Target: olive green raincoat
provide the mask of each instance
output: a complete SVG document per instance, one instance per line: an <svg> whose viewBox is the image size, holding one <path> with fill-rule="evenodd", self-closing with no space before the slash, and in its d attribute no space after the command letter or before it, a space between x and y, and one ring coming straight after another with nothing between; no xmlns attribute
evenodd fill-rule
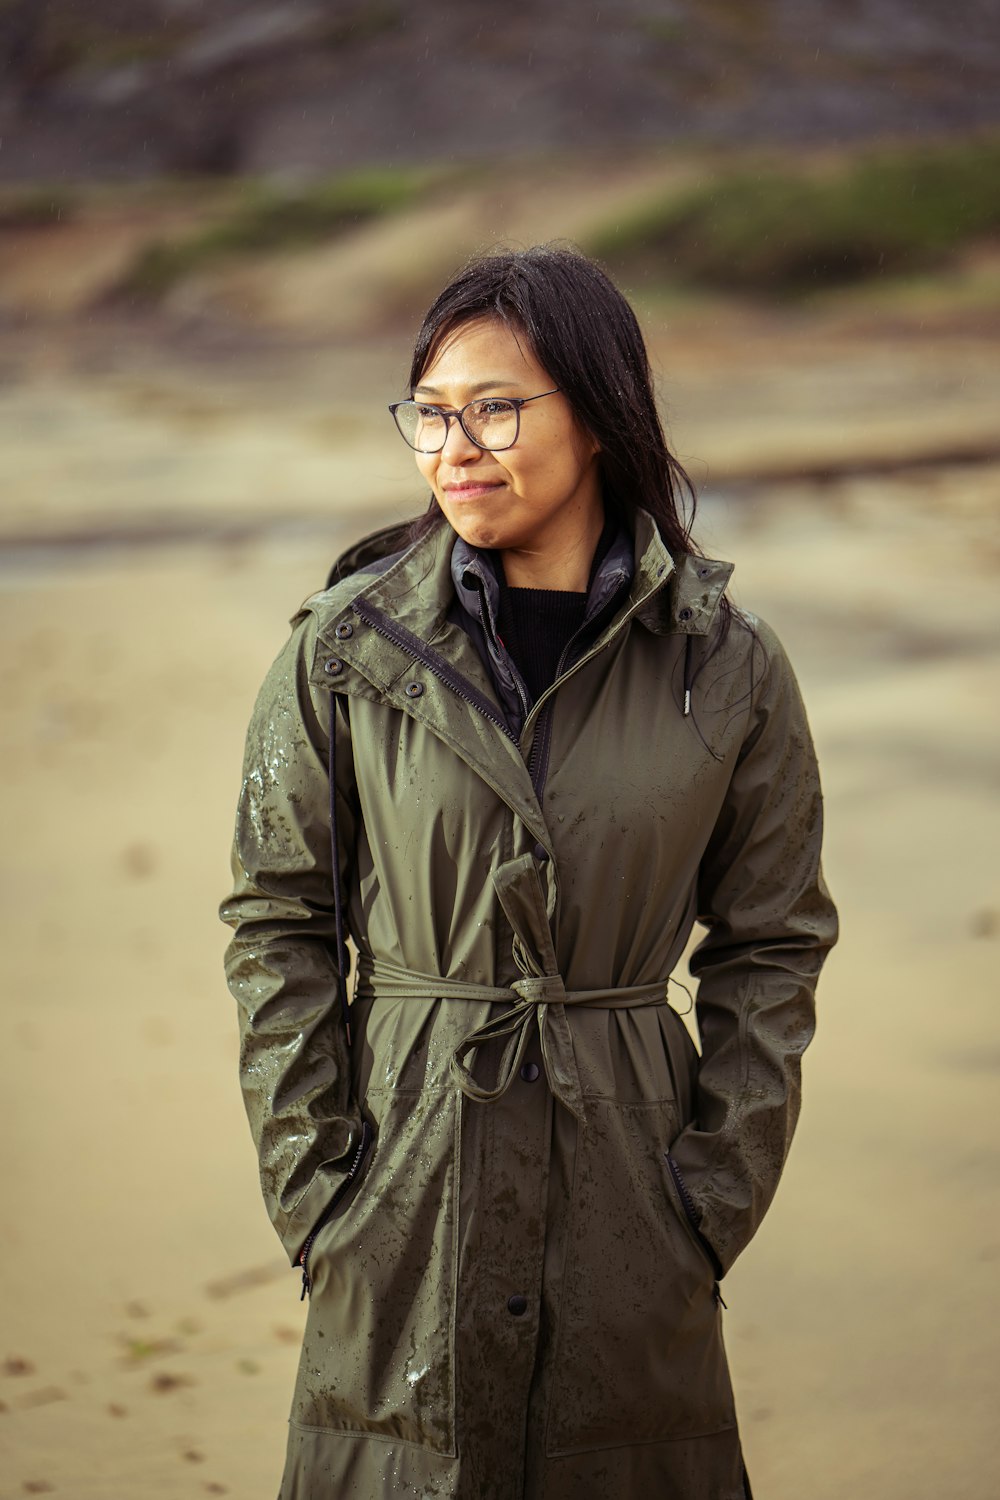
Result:
<svg viewBox="0 0 1000 1500"><path fill-rule="evenodd" d="M743 1469L721 1331L717 1280L752 1237L774 1193L798 1113L800 1057L812 1034L814 981L837 928L820 872L821 796L808 729L791 669L768 627L737 615L720 649L710 654L729 566L691 558L675 566L648 517L638 513L630 591L583 654L531 708L518 739L509 734L489 669L454 615L453 532L445 525L379 568L365 567L307 602L263 686L250 727L234 854L227 975L240 1008L242 1081L269 1212L293 1263L306 1248L311 1297L293 1410L282 1500L419 1496L487 1500L733 1500L744 1495ZM348 926L360 953L350 1049L340 1011L332 892L328 755L331 694L335 695L336 811ZM702 1057L668 999L668 982L697 917L708 929L695 957Z"/></svg>

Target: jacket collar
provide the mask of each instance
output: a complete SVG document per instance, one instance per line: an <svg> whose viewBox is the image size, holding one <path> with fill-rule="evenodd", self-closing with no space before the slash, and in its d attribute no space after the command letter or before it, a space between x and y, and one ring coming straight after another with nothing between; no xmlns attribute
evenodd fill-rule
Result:
<svg viewBox="0 0 1000 1500"><path fill-rule="evenodd" d="M395 556L373 558L370 566L307 601L303 607L316 615L318 634L309 674L312 684L386 702L419 721L456 750L514 811L546 849L550 838L519 743L507 733L483 732L488 719L505 728L496 711L495 687L477 651L470 650L466 632L448 617L456 601L451 569L456 537L446 524ZM592 649L600 650L630 614L655 633L705 633L714 617L730 569L729 565L685 558L676 569L649 515L637 514L634 543L634 571L628 595Z"/></svg>
<svg viewBox="0 0 1000 1500"><path fill-rule="evenodd" d="M725 590L733 571L733 563L685 554L676 562L665 546L651 517L646 511L639 511L636 520L636 577L647 597L635 617L654 634L706 635L712 628ZM632 598L637 597L637 587L633 583Z"/></svg>
<svg viewBox="0 0 1000 1500"><path fill-rule="evenodd" d="M456 594L467 610L475 597L474 613L478 617L479 594L473 579L481 581L495 620L498 586L492 568L445 523L387 562L376 574L364 571L310 602L318 606L324 598L337 605L330 613L319 607L321 636L331 648L336 647L338 625L351 622L354 601L363 599L424 641L435 641L445 629L449 611ZM639 604L635 618L654 634L708 634L734 566L728 562L686 555L675 564L648 512L636 512L634 539L618 538L601 566L588 599L588 618L600 611L630 570L631 584L623 609ZM631 544L630 561L622 553Z"/></svg>
<svg viewBox="0 0 1000 1500"><path fill-rule="evenodd" d="M488 625L495 635L500 607L500 586L493 558L457 537L451 554L451 575L456 597L462 607L474 620ZM589 587L584 623L588 624L603 611L631 579L634 572L634 546L631 536L622 528L618 532L600 563ZM487 612L488 620L483 622L483 610Z"/></svg>

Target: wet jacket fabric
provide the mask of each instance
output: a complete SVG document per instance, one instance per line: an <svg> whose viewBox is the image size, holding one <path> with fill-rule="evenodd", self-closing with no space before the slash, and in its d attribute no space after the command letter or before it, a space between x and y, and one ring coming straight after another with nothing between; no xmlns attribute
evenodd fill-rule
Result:
<svg viewBox="0 0 1000 1500"><path fill-rule="evenodd" d="M234 928L225 966L240 1011L242 1083L269 1213L293 1264L306 1247L311 1296L292 1414L282 1498L436 1496L468 1500L580 1500L648 1494L686 1500L735 1500L746 1493L716 1282L751 1239L775 1191L798 1113L800 1057L813 1032L815 981L837 926L820 871L821 795L806 719L783 649L763 621L737 615L720 647L717 635L728 564L670 557L648 516L638 513L634 538L610 550L591 585L587 620L552 687L531 705L495 634L488 566L445 525L396 556L362 548L351 574L306 602L263 686L250 724L233 859L235 886L221 913ZM358 958L349 1047L338 992L330 826L329 732L333 721L341 886ZM670 1000L687 998L669 981L697 918L707 930L695 954L701 1056Z"/></svg>

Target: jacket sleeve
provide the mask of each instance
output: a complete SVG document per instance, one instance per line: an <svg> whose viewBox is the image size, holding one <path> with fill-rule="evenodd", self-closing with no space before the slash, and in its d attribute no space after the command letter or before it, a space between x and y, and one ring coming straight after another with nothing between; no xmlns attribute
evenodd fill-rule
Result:
<svg viewBox="0 0 1000 1500"><path fill-rule="evenodd" d="M226 979L239 1007L240 1071L244 1101L258 1154L263 1193L270 1216L292 1262L332 1196L360 1136L361 1116L352 1092L349 1052L341 1015L331 868L328 757L328 701L324 692L311 693L307 673L315 639L315 617L307 613L269 671L255 705L248 732L232 859L234 890L219 910L223 921L235 929L225 954ZM350 789L353 762L344 716L338 712L338 793L342 888L346 887L355 826Z"/></svg>
<svg viewBox="0 0 1000 1500"><path fill-rule="evenodd" d="M822 797L813 746L796 681L778 640L764 623L756 620L750 646L752 696L746 730L726 796L699 869L698 918L708 929L690 964L699 981L698 1012L702 1042L694 1120L670 1149L699 1217L699 1228L725 1272L752 1238L774 1194L787 1154L799 1112L801 1056L815 1031L814 993L820 968L837 935L837 918L821 873Z"/></svg>

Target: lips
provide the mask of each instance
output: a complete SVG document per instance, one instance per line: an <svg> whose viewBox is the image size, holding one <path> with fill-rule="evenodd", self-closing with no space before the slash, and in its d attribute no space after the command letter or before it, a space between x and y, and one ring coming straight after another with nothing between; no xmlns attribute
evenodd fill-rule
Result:
<svg viewBox="0 0 1000 1500"><path fill-rule="evenodd" d="M444 486L444 493L450 501L460 501L477 499L494 492L503 487L503 481L489 482L476 481Z"/></svg>

